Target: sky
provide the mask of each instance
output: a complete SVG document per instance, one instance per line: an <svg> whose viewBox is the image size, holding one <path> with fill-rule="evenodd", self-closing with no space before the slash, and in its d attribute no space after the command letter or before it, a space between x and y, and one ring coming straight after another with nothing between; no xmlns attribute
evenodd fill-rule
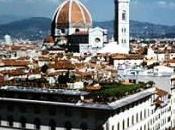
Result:
<svg viewBox="0 0 175 130"><path fill-rule="evenodd" d="M169 25L175 25L175 0L131 0L130 9L130 19L135 20L149 22L158 24ZM52 17L53 14L55 10L62 0L0 0L0 15L12 15L26 17ZM91 13L94 21L101 21L112 20L114 17L114 0L81 0L87 7Z"/></svg>

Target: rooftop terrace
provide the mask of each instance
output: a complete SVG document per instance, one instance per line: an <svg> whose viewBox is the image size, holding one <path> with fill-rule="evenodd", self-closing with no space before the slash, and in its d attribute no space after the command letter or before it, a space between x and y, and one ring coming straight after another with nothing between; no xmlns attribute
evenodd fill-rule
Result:
<svg viewBox="0 0 175 130"><path fill-rule="evenodd" d="M123 98L143 91L152 87L152 85L149 81L148 83L128 84L117 83L105 84L100 84L101 86L102 87L98 90L94 90L90 91L85 88L82 90L59 89L55 89L31 87L11 86L2 86L0 89L0 97L11 98L27 99L32 100L50 101L57 102L75 103L82 102L80 103L97 104L107 104Z"/></svg>
<svg viewBox="0 0 175 130"><path fill-rule="evenodd" d="M14 102L25 103L35 103L45 105L55 105L57 106L82 108L91 109L110 110L116 110L116 109L128 106L129 108L130 104L141 102L145 100L149 97L154 93L154 88L151 88L136 92L131 95L128 95L119 99L114 100L110 102L86 102L87 98L92 98L92 97L91 93L86 92L82 91L68 90L54 90L52 89L48 90L40 89L22 88L18 88L10 86L9 87L5 86L0 89L0 101ZM84 97L84 99L81 98Z"/></svg>

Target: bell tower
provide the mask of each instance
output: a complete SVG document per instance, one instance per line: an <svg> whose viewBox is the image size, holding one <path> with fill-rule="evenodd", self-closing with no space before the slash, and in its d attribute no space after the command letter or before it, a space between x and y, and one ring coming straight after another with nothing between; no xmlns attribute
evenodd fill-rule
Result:
<svg viewBox="0 0 175 130"><path fill-rule="evenodd" d="M115 0L115 15L114 30L114 34L115 42L116 40L118 44L125 49L125 52L123 53L129 53L130 48L129 45L129 8L130 0Z"/></svg>

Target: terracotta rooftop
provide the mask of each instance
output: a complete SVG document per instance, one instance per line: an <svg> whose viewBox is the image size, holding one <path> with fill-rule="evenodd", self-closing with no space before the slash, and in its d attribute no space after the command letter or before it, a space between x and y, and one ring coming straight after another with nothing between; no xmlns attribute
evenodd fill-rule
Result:
<svg viewBox="0 0 175 130"><path fill-rule="evenodd" d="M56 70L65 69L69 70L73 70L75 67L70 61L66 60L58 60L57 62L56 60L54 64L52 64L48 65L52 68L55 68Z"/></svg>
<svg viewBox="0 0 175 130"><path fill-rule="evenodd" d="M145 57L143 55L133 54L113 54L112 57L112 59L117 60L133 60L131 59L136 60L142 59Z"/></svg>
<svg viewBox="0 0 175 130"><path fill-rule="evenodd" d="M25 75L27 73L24 73L24 71L20 69L16 69L18 70L8 70L0 71L0 73L4 75L15 76Z"/></svg>
<svg viewBox="0 0 175 130"><path fill-rule="evenodd" d="M168 95L168 92L158 88L156 88L156 93L159 97L163 97Z"/></svg>
<svg viewBox="0 0 175 130"><path fill-rule="evenodd" d="M29 65L29 61L22 60L8 59L3 59L5 60L0 60L0 64L1 68L3 66L23 66L27 67Z"/></svg>

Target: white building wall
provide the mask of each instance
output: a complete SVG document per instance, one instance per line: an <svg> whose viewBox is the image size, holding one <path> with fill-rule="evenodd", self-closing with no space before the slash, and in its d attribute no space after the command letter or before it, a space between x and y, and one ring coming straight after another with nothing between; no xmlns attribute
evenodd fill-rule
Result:
<svg viewBox="0 0 175 130"><path fill-rule="evenodd" d="M114 60L114 67L117 68L118 68L119 65L123 64L131 66L138 65L139 65L144 61L142 60Z"/></svg>
<svg viewBox="0 0 175 130"><path fill-rule="evenodd" d="M109 129L107 127L105 130L136 130L140 130L140 128L147 130L149 127L149 122L150 116L149 118L150 113L151 101L151 99L147 100L146 102L139 104L136 106L128 110L125 110L125 111L115 115L112 117L110 117L107 123L108 123ZM124 128L123 126L124 124Z"/></svg>
<svg viewBox="0 0 175 130"><path fill-rule="evenodd" d="M171 121L169 117L171 117L171 113L170 109L171 105L170 104L169 99L164 98L166 105L161 108L155 109L154 101L155 99L155 95L154 95L147 100L135 106L120 113L110 117L104 126L104 130L165 130L169 128L171 128ZM166 100L168 101L167 103Z"/></svg>
<svg viewBox="0 0 175 130"><path fill-rule="evenodd" d="M174 127L175 129L175 81L172 81L171 84L172 87L171 92L171 115L172 113L171 119L171 123L173 124L171 124L173 129Z"/></svg>
<svg viewBox="0 0 175 130"><path fill-rule="evenodd" d="M91 48L102 48L104 43L104 35L103 31L104 33L103 29L102 29L98 27L94 28L89 30L89 45L93 47Z"/></svg>

